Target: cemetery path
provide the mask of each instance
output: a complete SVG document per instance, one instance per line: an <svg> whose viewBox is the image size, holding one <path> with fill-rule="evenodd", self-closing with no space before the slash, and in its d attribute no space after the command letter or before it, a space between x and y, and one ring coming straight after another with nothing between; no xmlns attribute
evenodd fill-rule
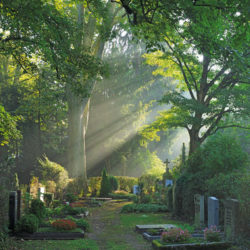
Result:
<svg viewBox="0 0 250 250"><path fill-rule="evenodd" d="M91 239L96 241L98 245L100 250L147 250L152 249L151 244L145 240L144 240L142 236L134 231L134 227L130 227L124 226L124 223L121 223L121 215L120 213L121 207L128 203L123 201L121 202L117 202L112 200L107 202L106 202L100 207L92 209L91 214L88 219L91 227L91 232L87 234L87 238Z"/></svg>

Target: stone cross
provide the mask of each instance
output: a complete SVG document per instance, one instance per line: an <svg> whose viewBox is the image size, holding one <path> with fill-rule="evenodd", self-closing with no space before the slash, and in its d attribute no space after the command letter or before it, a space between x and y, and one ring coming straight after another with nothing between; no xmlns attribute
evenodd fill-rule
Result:
<svg viewBox="0 0 250 250"><path fill-rule="evenodd" d="M165 162L164 162L166 165L166 173L169 173L169 169L168 164L170 163L167 158Z"/></svg>
<svg viewBox="0 0 250 250"><path fill-rule="evenodd" d="M198 228L200 228L204 226L204 196L199 194L195 194L194 197L195 213L195 226Z"/></svg>
<svg viewBox="0 0 250 250"><path fill-rule="evenodd" d="M213 226L219 227L219 200L215 197L208 197L208 227Z"/></svg>
<svg viewBox="0 0 250 250"><path fill-rule="evenodd" d="M15 191L11 191L9 194L9 228L10 230L14 230L17 220L17 192Z"/></svg>
<svg viewBox="0 0 250 250"><path fill-rule="evenodd" d="M226 239L230 240L235 239L237 232L237 222L239 210L239 201L235 199L227 199L224 203L225 210L224 219L224 230L226 238Z"/></svg>

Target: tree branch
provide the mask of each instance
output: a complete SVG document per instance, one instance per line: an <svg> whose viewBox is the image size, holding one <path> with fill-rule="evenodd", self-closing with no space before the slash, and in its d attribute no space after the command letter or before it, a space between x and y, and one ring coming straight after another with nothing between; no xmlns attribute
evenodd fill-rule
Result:
<svg viewBox="0 0 250 250"><path fill-rule="evenodd" d="M165 38L165 41L167 44L169 48L172 52L174 57L175 57L178 62L178 64L180 68L186 84L188 88L190 94L193 100L194 99L195 101L195 97L192 91L191 86L191 85L188 80L185 72L183 68L183 66L179 58L178 59L178 55L177 57L174 52L175 52L174 50L167 40ZM166 37L169 39L167 36Z"/></svg>

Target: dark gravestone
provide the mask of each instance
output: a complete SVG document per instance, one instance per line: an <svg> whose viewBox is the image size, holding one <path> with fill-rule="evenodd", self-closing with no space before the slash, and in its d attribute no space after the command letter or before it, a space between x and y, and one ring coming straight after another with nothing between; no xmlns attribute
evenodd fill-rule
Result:
<svg viewBox="0 0 250 250"><path fill-rule="evenodd" d="M21 206L22 202L21 197L21 190L17 190L17 220L19 220L21 216Z"/></svg>
<svg viewBox="0 0 250 250"><path fill-rule="evenodd" d="M228 240L235 239L237 232L237 223L239 211L239 204L238 200L234 199L229 199L224 202L225 211L224 218L224 229L225 235Z"/></svg>
<svg viewBox="0 0 250 250"><path fill-rule="evenodd" d="M17 220L17 192L15 191L11 191L9 194L9 228L10 230L14 230Z"/></svg>
<svg viewBox="0 0 250 250"><path fill-rule="evenodd" d="M215 197L208 197L208 227L213 226L219 227L219 200Z"/></svg>

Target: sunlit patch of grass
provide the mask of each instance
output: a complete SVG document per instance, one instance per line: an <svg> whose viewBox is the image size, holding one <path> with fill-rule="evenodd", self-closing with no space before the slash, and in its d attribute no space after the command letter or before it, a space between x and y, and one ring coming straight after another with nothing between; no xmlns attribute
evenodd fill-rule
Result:
<svg viewBox="0 0 250 250"><path fill-rule="evenodd" d="M30 241L18 242L18 249L27 250L56 250L69 249L73 250L78 249L84 249L99 250L99 248L96 242L96 241L88 239L81 239L77 240L42 240L44 241L36 240Z"/></svg>
<svg viewBox="0 0 250 250"><path fill-rule="evenodd" d="M131 246L125 243L123 243L119 242L119 239L116 240L118 241L108 241L106 247L108 248L106 249L115 250L131 250Z"/></svg>
<svg viewBox="0 0 250 250"><path fill-rule="evenodd" d="M135 225L146 224L170 224L166 217L166 214L122 214L120 215L121 225L128 228L131 228L137 226Z"/></svg>

